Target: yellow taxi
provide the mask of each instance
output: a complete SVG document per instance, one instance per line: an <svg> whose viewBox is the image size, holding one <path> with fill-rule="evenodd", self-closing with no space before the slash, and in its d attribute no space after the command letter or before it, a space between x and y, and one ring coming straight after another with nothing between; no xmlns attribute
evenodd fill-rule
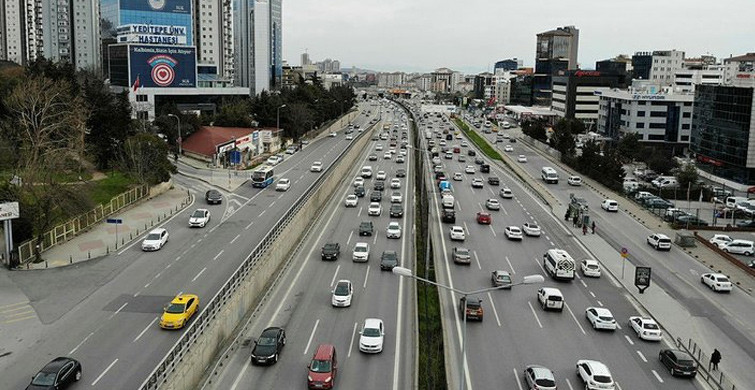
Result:
<svg viewBox="0 0 755 390"><path fill-rule="evenodd" d="M192 316L197 312L199 304L199 299L197 295L191 294L179 294L169 304L164 307L164 311L160 319L159 326L164 329L178 329L183 328Z"/></svg>

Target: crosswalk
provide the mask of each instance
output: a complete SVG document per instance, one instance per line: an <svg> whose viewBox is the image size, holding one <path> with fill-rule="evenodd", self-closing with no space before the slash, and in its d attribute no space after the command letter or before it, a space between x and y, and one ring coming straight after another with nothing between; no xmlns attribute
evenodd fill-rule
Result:
<svg viewBox="0 0 755 390"><path fill-rule="evenodd" d="M0 324L9 324L36 318L36 313L33 308L29 303L29 301L23 301L9 304L0 305Z"/></svg>

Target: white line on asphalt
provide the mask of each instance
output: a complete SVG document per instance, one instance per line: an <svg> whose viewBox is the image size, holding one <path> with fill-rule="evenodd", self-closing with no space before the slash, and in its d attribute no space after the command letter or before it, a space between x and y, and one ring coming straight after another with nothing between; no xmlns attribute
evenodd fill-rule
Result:
<svg viewBox="0 0 755 390"><path fill-rule="evenodd" d="M467 238L469 235L470 237L470 232L469 230L466 222L463 222L466 233Z"/></svg>
<svg viewBox="0 0 755 390"><path fill-rule="evenodd" d="M633 340L627 335L624 335L625 338L630 345L634 345L634 344Z"/></svg>
<svg viewBox="0 0 755 390"><path fill-rule="evenodd" d="M571 384L568 378L567 377L566 381L569 388L569 389L574 390L574 389Z"/></svg>
<svg viewBox="0 0 755 390"><path fill-rule="evenodd" d="M490 228L490 229L494 236L495 237L497 237L497 235L491 223L490 225L487 226Z"/></svg>
<svg viewBox="0 0 755 390"><path fill-rule="evenodd" d="M165 270L169 269L172 265L174 263L168 263L165 268Z"/></svg>
<svg viewBox="0 0 755 390"><path fill-rule="evenodd" d="M502 211L508 216L509 214L506 209L505 207L501 207Z"/></svg>
<svg viewBox="0 0 755 390"><path fill-rule="evenodd" d="M199 277L206 269L206 267L204 267L192 280L192 282L196 281Z"/></svg>
<svg viewBox="0 0 755 390"><path fill-rule="evenodd" d="M493 300L493 298L490 291L487 293L490 303L490 304L493 310L498 326L501 327L501 323L496 309Z"/></svg>
<svg viewBox="0 0 755 390"><path fill-rule="evenodd" d="M73 355L81 346L85 342L93 335L94 335L94 332L92 332L84 338L76 347L69 352L69 355Z"/></svg>
<svg viewBox="0 0 755 390"><path fill-rule="evenodd" d="M111 319L121 311L124 307L128 305L128 302L126 302L110 316L109 319Z"/></svg>
<svg viewBox="0 0 755 390"><path fill-rule="evenodd" d="M140 293L141 292L135 292L137 293L133 294L133 297L137 297Z"/></svg>
<svg viewBox="0 0 755 390"><path fill-rule="evenodd" d="M96 386L96 385L100 380L115 364L118 360L117 357L102 373L98 376L92 384L92 386Z"/></svg>
<svg viewBox="0 0 755 390"><path fill-rule="evenodd" d="M623 329L621 325L617 322L617 329L621 330Z"/></svg>
<svg viewBox="0 0 755 390"><path fill-rule="evenodd" d="M273 203L272 201L268 207L269 208L273 207L273 206L276 202L277 201L273 201Z"/></svg>
<svg viewBox="0 0 755 390"><path fill-rule="evenodd" d="M508 264L512 274L516 274L516 273L512 264L507 256L505 256L505 259Z"/></svg>
<svg viewBox="0 0 755 390"><path fill-rule="evenodd" d="M589 291L589 294L594 298L596 298L596 295L591 291ZM587 287L586 285L585 283L585 287Z"/></svg>
<svg viewBox="0 0 755 390"><path fill-rule="evenodd" d="M264 213L268 210L263 210L258 216L259 217L263 217L261 216L265 214Z"/></svg>
<svg viewBox="0 0 755 390"><path fill-rule="evenodd" d="M567 309L571 315L573 319L580 329L582 333L586 335L586 333L584 329L574 314L569 305L564 302L564 305Z"/></svg>
<svg viewBox="0 0 755 390"><path fill-rule="evenodd" d="M481 264L480 264L478 256L476 250L473 250L473 254L479 269L481 270Z"/></svg>
<svg viewBox="0 0 755 390"><path fill-rule="evenodd" d="M190 248L194 248L196 246L196 242L194 245L193 243L190 247Z"/></svg>
<svg viewBox="0 0 755 390"><path fill-rule="evenodd" d="M149 287L151 283L146 283L148 284L145 284L144 289L145 287L145 289Z"/></svg>
<svg viewBox="0 0 755 390"><path fill-rule="evenodd" d="M311 333L303 354L306 355L308 352L308 350L315 334L317 328L319 324L320 319L317 319L315 323Z"/></svg>
<svg viewBox="0 0 755 390"><path fill-rule="evenodd" d="M340 265L338 265L336 269L330 284L330 287L333 287L334 284L337 276L340 269Z"/></svg>
<svg viewBox="0 0 755 390"><path fill-rule="evenodd" d="M403 330L402 323L404 299L403 300L404 288L404 277L399 277L398 300L397 298L398 305L396 325L395 357L393 371L393 383L392 390L399 390L399 373L401 352L400 352L402 332ZM401 237L401 255L403 259L406 259L406 242L409 235L406 234ZM411 161L407 165L407 176L411 178ZM402 231L406 233L406 227L408 218L403 218L403 224ZM405 188L404 199L408 199L408 192L409 184Z"/></svg>
<svg viewBox="0 0 755 390"><path fill-rule="evenodd" d="M196 243L197 243L197 244L202 242L203 240L203 238L199 238L201 239L198 239Z"/></svg>
<svg viewBox="0 0 755 390"><path fill-rule="evenodd" d="M254 221L250 222L245 228L245 230L248 230L254 223Z"/></svg>
<svg viewBox="0 0 755 390"><path fill-rule="evenodd" d="M514 375L515 378L519 389L521 390L523 389L522 384L520 380L519 376L516 369L513 369Z"/></svg>
<svg viewBox="0 0 755 390"><path fill-rule="evenodd" d="M221 250L213 259L213 260L217 260L222 254L224 251L225 250Z"/></svg>
<svg viewBox="0 0 755 390"><path fill-rule="evenodd" d="M373 235L373 245L377 244L376 243L377 237L378 235L376 230Z"/></svg>
<svg viewBox="0 0 755 390"><path fill-rule="evenodd" d="M156 316L139 334L132 342L132 343L138 341L149 328L156 322L158 318Z"/></svg>
<svg viewBox="0 0 755 390"><path fill-rule="evenodd" d="M363 285L363 289L366 289L366 286L370 270L370 268L371 267L367 266Z"/></svg>
<svg viewBox="0 0 755 390"><path fill-rule="evenodd" d="M361 216L361 215L363 208L364 207L360 207L358 213L358 217Z"/></svg>
<svg viewBox="0 0 755 390"><path fill-rule="evenodd" d="M155 274L153 278L156 279L160 277L161 276L161 272L157 273L156 276Z"/></svg>
<svg viewBox="0 0 755 390"><path fill-rule="evenodd" d="M209 230L209 233L211 233L215 231L219 226L220 225L217 225L213 227ZM205 234L205 238L207 235L208 234Z"/></svg>
<svg viewBox="0 0 755 390"><path fill-rule="evenodd" d="M484 209L481 203L482 202L478 202L478 205L480 209L480 211L484 211Z"/></svg>
<svg viewBox="0 0 755 390"><path fill-rule="evenodd" d="M240 239L240 234L236 234L238 235L234 237L235 238L228 243L231 244L237 240L239 237Z"/></svg>
<svg viewBox="0 0 755 390"><path fill-rule="evenodd" d="M462 207L460 202L457 199L456 203L459 210L460 211L462 211Z"/></svg>
<svg viewBox="0 0 755 390"><path fill-rule="evenodd" d="M663 379L662 379L656 371L657 370L651 370L651 371L656 378L660 383L664 383Z"/></svg>
<svg viewBox="0 0 755 390"><path fill-rule="evenodd" d="M643 355L641 351L637 350L636 352L639 356L643 362L647 363L648 362L644 355Z"/></svg>
<svg viewBox="0 0 755 390"><path fill-rule="evenodd" d="M600 300L597 300L598 305L602 307L604 306Z"/></svg>
<svg viewBox="0 0 755 390"><path fill-rule="evenodd" d="M353 231L354 230L350 231L348 239L346 245L348 246L353 236Z"/></svg>
<svg viewBox="0 0 755 390"><path fill-rule="evenodd" d="M530 308L532 313L536 320L540 328L543 328L542 324L539 319L539 318L536 313L531 303L531 302L528 301L528 304Z"/></svg>
<svg viewBox="0 0 755 390"><path fill-rule="evenodd" d="M547 274L543 266L539 261L537 257L534 257L534 261L540 268L544 274Z"/></svg>
<svg viewBox="0 0 755 390"><path fill-rule="evenodd" d="M356 333L357 333L357 328L358 324L356 321L354 324L354 328L352 334L348 352L347 357L350 357L353 347L353 345Z"/></svg>

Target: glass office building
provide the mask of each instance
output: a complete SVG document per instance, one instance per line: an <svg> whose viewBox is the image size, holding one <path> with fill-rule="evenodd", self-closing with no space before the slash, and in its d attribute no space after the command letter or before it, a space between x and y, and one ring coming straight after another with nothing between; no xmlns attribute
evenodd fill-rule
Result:
<svg viewBox="0 0 755 390"><path fill-rule="evenodd" d="M186 29L186 41L190 46L193 42L192 35L193 22L192 17L192 0L101 0L101 10L102 28L101 35L103 40L115 38L117 27L131 24L161 26L179 26Z"/></svg>

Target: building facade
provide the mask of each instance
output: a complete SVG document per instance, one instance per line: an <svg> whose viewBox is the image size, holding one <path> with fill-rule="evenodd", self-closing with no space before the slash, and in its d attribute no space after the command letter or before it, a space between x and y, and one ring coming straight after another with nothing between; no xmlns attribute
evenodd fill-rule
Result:
<svg viewBox="0 0 755 390"><path fill-rule="evenodd" d="M378 87L383 88L392 88L404 85L407 79L406 74L402 72L394 72L390 73L378 73Z"/></svg>
<svg viewBox="0 0 755 390"><path fill-rule="evenodd" d="M511 59L507 59L499 61L494 64L494 68L493 70L495 74L499 69L505 71L511 71L516 70L522 67L523 63L522 59L513 58Z"/></svg>
<svg viewBox="0 0 755 390"><path fill-rule="evenodd" d="M573 26L562 27L542 33L537 34L535 70L535 74L533 80L533 103L537 105L548 106L551 104L553 76L563 71L578 68L578 58L579 30Z"/></svg>
<svg viewBox="0 0 755 390"><path fill-rule="evenodd" d="M665 86L669 86L673 84L675 72L683 68L685 52L674 50L661 50L650 52L638 52L632 57L633 77L635 79L647 80Z"/></svg>
<svg viewBox="0 0 755 390"><path fill-rule="evenodd" d="M27 33L26 24L27 26L26 16L27 10L23 7L28 1L16 0L0 0L0 60L10 61L19 64L26 64L28 56Z"/></svg>
<svg viewBox="0 0 755 390"><path fill-rule="evenodd" d="M747 185L755 185L755 111L753 107L755 88L747 87L700 85L695 90L693 118L690 149L695 155L699 167L719 177Z"/></svg>
<svg viewBox="0 0 755 390"><path fill-rule="evenodd" d="M704 69L680 69L674 72L673 85L674 89L684 92L694 92L695 86L698 85L721 85L724 81L724 67L712 65Z"/></svg>
<svg viewBox="0 0 755 390"><path fill-rule="evenodd" d="M596 71L569 70L553 77L553 91L551 108L563 118L582 120L588 127L597 121L599 110L599 97L595 94L596 90L615 88L619 85L620 76L614 73L603 73Z"/></svg>

